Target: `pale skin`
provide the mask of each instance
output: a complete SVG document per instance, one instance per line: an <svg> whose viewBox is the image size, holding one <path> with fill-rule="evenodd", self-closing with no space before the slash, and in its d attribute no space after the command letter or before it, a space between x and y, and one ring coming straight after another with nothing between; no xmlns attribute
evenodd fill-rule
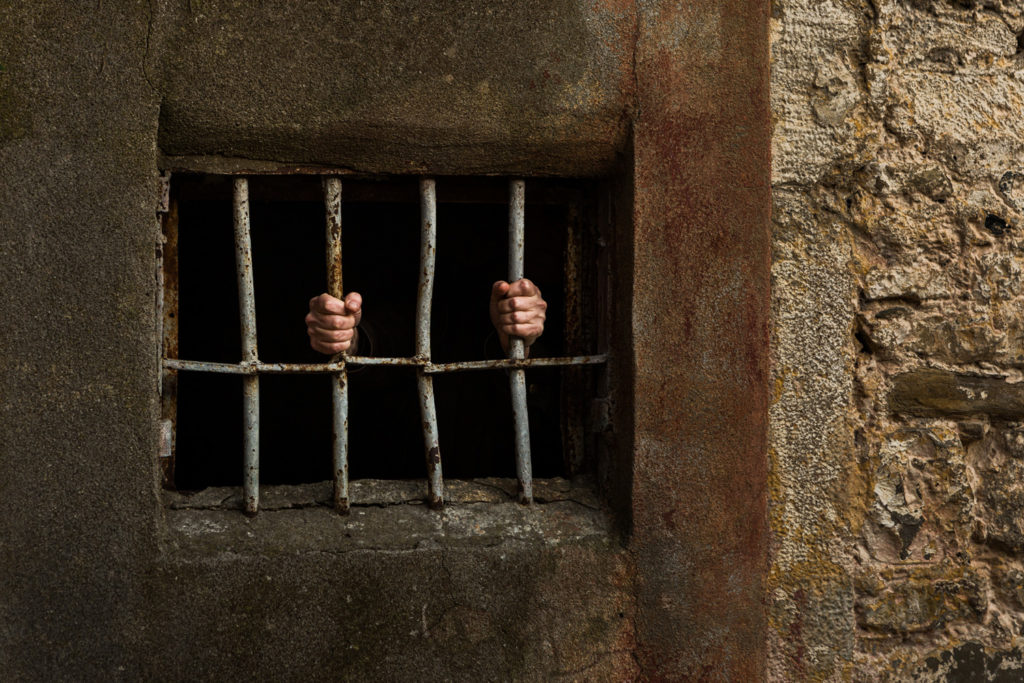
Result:
<svg viewBox="0 0 1024 683"><path fill-rule="evenodd" d="M543 333L547 305L542 296L539 288L529 280L524 278L511 283L504 281L495 282L491 288L489 308L490 318L503 349L508 354L510 336L522 337L528 356L530 347ZM305 319L311 347L318 352L330 355L341 353L358 353L358 327L363 313L363 300L359 292L349 292L342 301L325 293L310 299L309 312Z"/></svg>

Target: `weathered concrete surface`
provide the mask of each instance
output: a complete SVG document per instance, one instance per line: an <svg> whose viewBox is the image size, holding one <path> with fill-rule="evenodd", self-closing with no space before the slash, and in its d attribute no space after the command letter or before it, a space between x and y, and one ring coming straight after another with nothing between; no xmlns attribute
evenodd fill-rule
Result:
<svg viewBox="0 0 1024 683"><path fill-rule="evenodd" d="M1024 16L1018 2L779 1L772 8L772 70L774 222L773 256L773 396L770 433L772 554L769 674L776 680L1019 680L1024 611L1016 593L1021 574L1020 369L1024 357L1020 161L1024 136L1021 47Z"/></svg>
<svg viewBox="0 0 1024 683"><path fill-rule="evenodd" d="M192 2L0 4L0 356L0 657L5 673L18 680L221 679L251 671L273 679L362 678L545 679L711 678L753 680L763 676L764 454L767 281L767 145L765 3L643 4L639 13L632 2L356 3L300 13L292 3ZM158 495L154 267L156 183L160 153L340 165L359 171L629 175L614 207L629 243L618 243L620 310L632 310L634 353L617 358L622 391L614 408L622 426L611 471L631 473L629 494L616 490L617 523L633 523L627 551L608 520L594 529L591 512L539 506L540 522L519 534L523 521L495 509L457 519L441 531L415 506L382 507L345 522L314 508L272 511L252 522L220 510L167 510ZM355 544L344 524L364 524ZM406 528L423 534L410 548Z"/></svg>
<svg viewBox="0 0 1024 683"><path fill-rule="evenodd" d="M58 676L94 679L113 676L126 652L137 651L146 612L141 587L149 560L156 553L153 470L144 463L155 435L151 396L154 385L153 267L156 130L159 98L142 73L146 43L148 2L129 2L101 7L55 3L3 3L0 7L0 268L0 422L0 578L0 666L8 679L36 680Z"/></svg>
<svg viewBox="0 0 1024 683"><path fill-rule="evenodd" d="M279 0L268 3L185 2L161 4L152 26L156 56L148 62L162 93L160 147L167 154L201 154L335 164L370 172L490 173L513 172L583 175L607 174L613 167L628 132L628 112L632 102L633 3L532 0L493 2L399 0L329 4L312 13L305 5Z"/></svg>
<svg viewBox="0 0 1024 683"><path fill-rule="evenodd" d="M752 2L641 3L637 60L638 114L634 131L635 186L633 287L635 450L631 547L638 562L638 653L641 668L668 679L759 680L764 677L765 462L769 233L767 66L765 58L767 3Z"/></svg>
<svg viewBox="0 0 1024 683"><path fill-rule="evenodd" d="M257 671L269 678L328 680L359 678L417 681L426 670L447 679L577 680L581 678L625 680L636 676L630 558L612 539L605 514L569 501L525 509L503 495L504 502L457 502L438 514L422 504L357 505L348 518L338 517L327 505L265 512L250 521L234 510L184 509L168 510L161 539L164 551L149 586L161 595L152 616L160 628L154 633L153 654L137 662L132 677L182 679L199 670L204 678L219 680L242 671ZM487 499L489 486L476 489Z"/></svg>

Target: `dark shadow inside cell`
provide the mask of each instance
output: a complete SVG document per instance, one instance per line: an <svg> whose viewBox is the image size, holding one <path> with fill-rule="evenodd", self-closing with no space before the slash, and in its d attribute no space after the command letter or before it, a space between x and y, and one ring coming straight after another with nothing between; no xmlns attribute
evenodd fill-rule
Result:
<svg viewBox="0 0 1024 683"><path fill-rule="evenodd" d="M264 362L319 363L329 359L310 348L304 321L310 298L326 290L325 214L317 178L261 178L251 183L251 232L259 357ZM363 328L375 356L413 356L419 264L420 217L415 179L388 183L347 183L343 196L343 277L346 291L360 291L364 301ZM501 201L448 200L438 180L437 267L432 309L432 355L436 362L499 358L502 354L487 313L491 284L507 274L508 207ZM241 355L230 178L191 177L177 183L173 191L179 206L179 355L183 359L237 363ZM350 375L350 478L425 478L426 474L415 371L409 368L363 367ZM332 407L329 376L265 375L260 380L260 483L291 484L331 478ZM514 476L513 435L507 373L501 369L434 376L443 470L446 477ZM241 483L241 377L180 371L174 484L182 490ZM526 274L540 286L549 305L545 334L533 349L533 357L564 354L563 267L568 211L564 203L527 204ZM559 370L527 371L535 477L562 475Z"/></svg>

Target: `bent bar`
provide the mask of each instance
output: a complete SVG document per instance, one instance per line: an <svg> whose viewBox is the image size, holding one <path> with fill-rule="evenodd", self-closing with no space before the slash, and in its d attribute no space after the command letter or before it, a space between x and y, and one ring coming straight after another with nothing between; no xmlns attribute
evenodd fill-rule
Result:
<svg viewBox="0 0 1024 683"><path fill-rule="evenodd" d="M416 357L428 365L431 354L430 331L432 296L435 265L436 243L436 188L434 179L421 179L420 184L421 232L420 270L417 303L416 334ZM443 506L443 480L432 379L421 366L417 371L417 375L428 477L428 504L436 509Z"/></svg>
<svg viewBox="0 0 1024 683"><path fill-rule="evenodd" d="M333 477L334 482L333 499L334 508L340 514L347 514L349 510L348 455L348 389L345 355L341 352L332 358L333 374L331 383L333 408L332 439ZM323 181L326 216L326 265L329 294L338 299L344 299L342 271L342 184L339 177L327 177Z"/></svg>
<svg viewBox="0 0 1024 683"><path fill-rule="evenodd" d="M236 263L242 335L243 362L258 363L253 266L250 233L249 191L247 178L234 178L233 203ZM257 375L243 377L243 398L244 414L243 447L244 453L243 486L244 508L247 515L256 515L259 502L259 379Z"/></svg>
<svg viewBox="0 0 1024 683"><path fill-rule="evenodd" d="M511 370L510 379L515 435L516 470L519 486L519 502L525 504L532 504L532 468L529 435L529 421L527 408L525 374L523 369L518 368ZM524 268L525 216L525 182L521 180L511 180L510 185L509 241L508 266L510 283L523 278ZM525 350L523 339L513 336L510 340L510 359L515 360L524 360Z"/></svg>

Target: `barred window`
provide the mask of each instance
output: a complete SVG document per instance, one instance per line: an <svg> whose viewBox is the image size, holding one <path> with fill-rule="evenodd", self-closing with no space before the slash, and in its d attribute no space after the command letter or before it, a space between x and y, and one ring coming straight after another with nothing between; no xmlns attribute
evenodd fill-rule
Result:
<svg viewBox="0 0 1024 683"><path fill-rule="evenodd" d="M168 178L162 209L163 244L159 255L163 437L159 460L166 488L188 491L213 486L242 486L245 513L257 513L261 486L334 480L333 506L344 514L351 503L349 479L425 479L425 497L430 506L441 507L445 499L444 478L516 477L520 502L531 503L533 477L573 476L594 467L587 445L586 413L606 358L597 299L605 276L597 266L602 243L594 204L595 184L586 181L479 178L348 178L327 174L243 176L177 173ZM521 341L513 340L504 358L486 311L490 286L496 280L516 281L525 275L539 285L549 306L545 332L525 359ZM347 291L360 291L364 298L360 345L355 354L326 357L310 349L303 322L310 297L325 291L339 298Z"/></svg>

